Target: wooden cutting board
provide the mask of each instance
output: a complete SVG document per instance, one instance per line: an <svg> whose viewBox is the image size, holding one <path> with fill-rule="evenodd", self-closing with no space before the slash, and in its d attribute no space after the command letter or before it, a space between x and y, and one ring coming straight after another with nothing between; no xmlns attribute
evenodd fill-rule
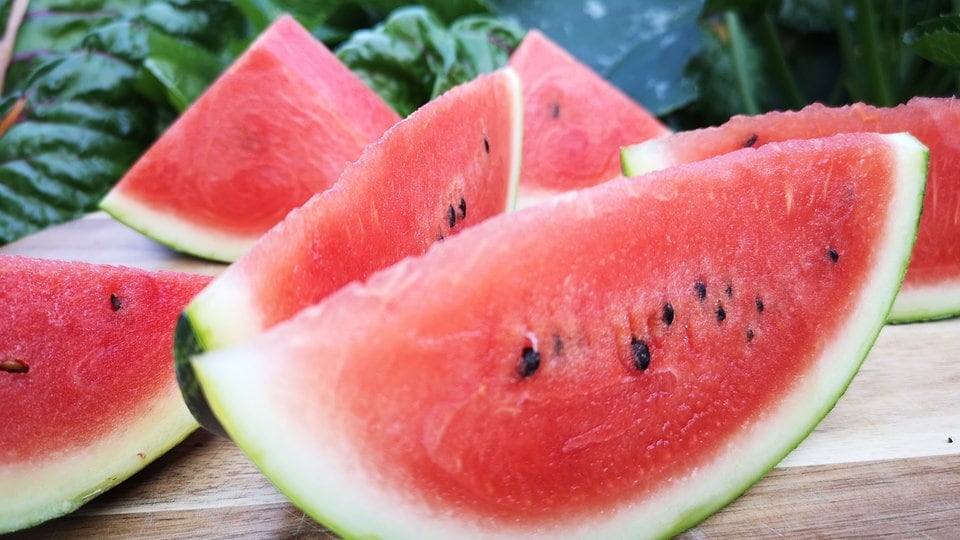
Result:
<svg viewBox="0 0 960 540"><path fill-rule="evenodd" d="M730 505L685 534L683 538L813 537L898 537L960 538L960 319L946 321L886 327L847 393L815 431L782 463ZM229 441L201 430L136 475L71 514L15 535L10 538L328 538L331 534L288 502ZM119 224L101 212L5 246L0 252L40 257L135 265L151 269L171 269L216 274L224 267L176 254Z"/></svg>

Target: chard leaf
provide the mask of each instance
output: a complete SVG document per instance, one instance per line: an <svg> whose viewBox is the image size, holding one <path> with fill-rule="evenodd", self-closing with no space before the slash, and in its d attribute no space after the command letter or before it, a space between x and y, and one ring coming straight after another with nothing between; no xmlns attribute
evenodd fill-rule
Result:
<svg viewBox="0 0 960 540"><path fill-rule="evenodd" d="M229 2L192 0L125 2L107 0L55 1L34 0L22 27L24 39L19 39L4 96L0 100L0 218L0 244L95 210L99 201L178 113L169 103L172 88L184 88L180 96L187 101L204 83L186 67L196 64L181 63L185 78L163 88L149 66L161 66L171 40L183 42L180 50L195 52L202 42L225 48L235 37L237 17L221 19L224 32L208 37L211 17L229 7Z"/></svg>
<svg viewBox="0 0 960 540"><path fill-rule="evenodd" d="M920 23L904 34L904 41L915 53L928 60L952 69L960 69L960 15L946 15Z"/></svg>
<svg viewBox="0 0 960 540"><path fill-rule="evenodd" d="M467 17L447 27L440 18L424 7L416 6L396 10L382 23L372 29L358 31L336 49L337 57L357 74L401 115L406 116L427 101L453 86L505 65L510 53L522 37L523 31L513 24L488 16L475 15Z"/></svg>
<svg viewBox="0 0 960 540"><path fill-rule="evenodd" d="M131 87L135 72L133 67L119 59L96 52L81 50L53 58L38 67L19 98L4 98L4 115L11 110L17 99L26 99L26 107L18 120L0 137L0 243L5 243L50 225L78 217L93 209L108 189L133 162L147 144L152 133L143 128L154 125L150 109L123 102L123 96Z"/></svg>
<svg viewBox="0 0 960 540"><path fill-rule="evenodd" d="M177 39L160 32L148 30L148 38L149 54L143 62L143 68L148 77L161 88L167 101L173 105L177 112L183 112L226 68L229 63L227 59L217 55L202 47L190 42ZM146 80L144 84L150 85Z"/></svg>

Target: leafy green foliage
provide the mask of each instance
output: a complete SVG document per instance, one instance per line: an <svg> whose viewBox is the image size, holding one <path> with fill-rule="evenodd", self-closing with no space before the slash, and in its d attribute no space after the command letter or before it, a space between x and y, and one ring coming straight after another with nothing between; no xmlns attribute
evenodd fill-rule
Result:
<svg viewBox="0 0 960 540"><path fill-rule="evenodd" d="M355 33L337 49L337 56L374 89L403 116L408 115L425 102L456 85L474 78L479 74L492 71L506 64L509 55L519 42L524 33L519 27L490 16L472 15L457 20L449 27L438 17L424 7L417 6L397 9L382 23L370 30L362 30Z"/></svg>
<svg viewBox="0 0 960 540"><path fill-rule="evenodd" d="M951 69L960 69L960 15L948 15L925 21L906 33L904 37L905 43L909 46L919 55L931 61Z"/></svg>
<svg viewBox="0 0 960 540"><path fill-rule="evenodd" d="M86 0L83 4L35 0L21 29L0 107L0 119L8 119L0 136L0 243L8 242L33 231L83 215L96 208L97 203L179 111L167 100L176 92L191 99L203 83L161 80L145 66L162 66L170 42L176 42L180 52L205 50L199 43L206 39L212 16L238 29L242 19L223 17L221 2L186 1L160 2L114 2ZM210 79L222 71L225 61L204 66ZM206 43L222 48L224 41Z"/></svg>
<svg viewBox="0 0 960 540"><path fill-rule="evenodd" d="M675 118L682 127L693 127L720 122L731 115L797 107L813 102L837 105L861 101L880 106L891 106L918 95L948 95L957 92L956 60L960 58L960 36L955 17L939 17L952 9L951 1L871 0L715 0L707 3L700 20L706 47L689 65L690 73L697 79L698 95ZM723 86L734 91L724 97Z"/></svg>

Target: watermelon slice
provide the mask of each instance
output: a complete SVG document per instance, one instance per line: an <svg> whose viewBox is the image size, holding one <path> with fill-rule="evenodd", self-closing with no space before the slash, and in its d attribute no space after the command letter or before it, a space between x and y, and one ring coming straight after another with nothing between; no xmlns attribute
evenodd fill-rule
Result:
<svg viewBox="0 0 960 540"><path fill-rule="evenodd" d="M347 163L358 158L363 148L400 119L396 113L316 39L288 15L278 18L177 120L134 165L101 202L100 207L131 228L180 251L213 260L233 261L291 210L333 184Z"/></svg>
<svg viewBox="0 0 960 540"><path fill-rule="evenodd" d="M796 112L773 112L757 116L737 116L721 126L683 132L661 139L629 146L622 151L624 174L635 175L732 151L743 146L757 146L786 139L820 137L836 133L864 131L884 133L910 132L930 149L930 169L923 214L913 255L902 289L891 312L890 322L900 323L945 318L960 315L960 183L960 167L956 158L960 153L960 100L953 98L914 98L907 103L893 108L879 108L863 104L831 108L816 103Z"/></svg>
<svg viewBox="0 0 960 540"><path fill-rule="evenodd" d="M524 150L518 198L519 206L526 206L556 193L590 186L620 176L619 148L623 146L667 134L670 130L648 111L538 30L530 30L507 63L520 75L524 98Z"/></svg>
<svg viewBox="0 0 960 540"><path fill-rule="evenodd" d="M355 162L346 169L335 187L312 198L260 239L245 256L231 265L189 304L177 333L177 360L199 350L214 349L241 341L287 318L349 282L360 279L409 255L423 253L430 245L513 206L519 172L522 130L522 104L518 78L508 67L456 87L433 100L390 129ZM178 373L185 388L191 388L189 369ZM199 412L191 391L186 391L192 410Z"/></svg>
<svg viewBox="0 0 960 540"><path fill-rule="evenodd" d="M927 150L909 135L854 134L772 144L654 173L652 182L619 179L486 221L429 250L348 286L243 344L193 357L192 364L211 406L231 437L293 502L338 533L358 537L664 537L690 526L738 495L800 442L841 396L882 328L910 256L923 195Z"/></svg>
<svg viewBox="0 0 960 540"><path fill-rule="evenodd" d="M211 279L205 276L170 272L152 272L131 268L0 255L0 397L5 419L0 428L0 533L21 529L67 513L133 474L185 438L197 425L182 400L172 369L171 341L178 312Z"/></svg>

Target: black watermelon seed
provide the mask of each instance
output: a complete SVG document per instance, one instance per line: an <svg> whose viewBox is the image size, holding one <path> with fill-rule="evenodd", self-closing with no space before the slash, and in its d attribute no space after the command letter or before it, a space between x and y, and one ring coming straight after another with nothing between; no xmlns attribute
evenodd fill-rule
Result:
<svg viewBox="0 0 960 540"><path fill-rule="evenodd" d="M556 119L559 117L560 111L560 106L558 103L554 102L550 104L551 110L551 118Z"/></svg>
<svg viewBox="0 0 960 540"><path fill-rule="evenodd" d="M456 224L456 212L453 206L454 205L450 205L447 212L448 222L449 227L453 228Z"/></svg>
<svg viewBox="0 0 960 540"><path fill-rule="evenodd" d="M762 313L764 310L764 304L761 298L760 297L756 297L755 301L756 307L758 313Z"/></svg>
<svg viewBox="0 0 960 540"><path fill-rule="evenodd" d="M445 237L442 233L438 233L437 236L436 240L439 242L440 242L444 241Z"/></svg>
<svg viewBox="0 0 960 540"><path fill-rule="evenodd" d="M631 341L631 351L633 356L635 368L640 371L644 371L649 368L651 357L649 348L645 341L632 336Z"/></svg>
<svg viewBox="0 0 960 540"><path fill-rule="evenodd" d="M694 285L696 294L701 301L705 299L707 294L706 287L705 283L703 281L697 280Z"/></svg>
<svg viewBox="0 0 960 540"><path fill-rule="evenodd" d="M663 306L662 315L662 319L665 324L669 326L673 323L675 316L675 312L673 306L669 303L665 303Z"/></svg>
<svg viewBox="0 0 960 540"><path fill-rule="evenodd" d="M518 373L523 378L531 377L538 369L540 365L540 353L531 347L526 347L522 350L521 359L518 368Z"/></svg>
<svg viewBox="0 0 960 540"><path fill-rule="evenodd" d="M111 294L110 299L111 307L114 312L119 311L122 307L122 303L119 297L115 294Z"/></svg>
<svg viewBox="0 0 960 540"><path fill-rule="evenodd" d="M747 342L751 342L754 339L755 335L753 329L748 328L746 331L746 338Z"/></svg>
<svg viewBox="0 0 960 540"><path fill-rule="evenodd" d="M743 144L743 148L748 148L754 146L756 143L758 139L758 134L754 133L753 132L746 140Z"/></svg>
<svg viewBox="0 0 960 540"><path fill-rule="evenodd" d="M490 153L490 145L488 140L485 136L483 139L484 147L485 152L488 154Z"/></svg>
<svg viewBox="0 0 960 540"><path fill-rule="evenodd" d="M461 198L459 206L460 212L460 218L461 220L465 219L466 215L467 208L467 204L464 198Z"/></svg>
<svg viewBox="0 0 960 540"><path fill-rule="evenodd" d="M23 374L29 372L29 367L24 361L15 359L6 360L0 361L0 372L15 373Z"/></svg>
<svg viewBox="0 0 960 540"><path fill-rule="evenodd" d="M722 323L725 319L726 317L726 313L722 305L718 303L717 305L716 314L716 318L718 322L718 323Z"/></svg>
<svg viewBox="0 0 960 540"><path fill-rule="evenodd" d="M951 443L951 445L954 441L953 438L948 436L947 439L947 443Z"/></svg>
<svg viewBox="0 0 960 540"><path fill-rule="evenodd" d="M835 248L831 247L827 249L827 254L831 261L831 262L835 263L838 262L839 256L839 254Z"/></svg>
<svg viewBox="0 0 960 540"><path fill-rule="evenodd" d="M732 297L733 293L732 287L733 286L728 284L725 290L725 293L727 297Z"/></svg>

